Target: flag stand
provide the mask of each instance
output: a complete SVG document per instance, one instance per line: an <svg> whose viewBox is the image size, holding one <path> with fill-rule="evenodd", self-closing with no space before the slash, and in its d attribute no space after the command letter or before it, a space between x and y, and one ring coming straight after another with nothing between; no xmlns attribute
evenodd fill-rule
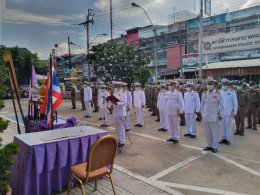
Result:
<svg viewBox="0 0 260 195"><path fill-rule="evenodd" d="M53 130L53 111L52 106L53 108L52 103L53 103L52 100L53 100L52 97L52 92L53 94L52 89L52 81L53 83L52 78L52 73L53 75L52 70L52 57L53 57L51 53L50 56L50 69L49 67L50 73L49 71L50 77L49 77L50 79L50 83L49 90L51 94L50 97L51 104L50 102L51 117L50 115L51 119L51 124L50 129Z"/></svg>

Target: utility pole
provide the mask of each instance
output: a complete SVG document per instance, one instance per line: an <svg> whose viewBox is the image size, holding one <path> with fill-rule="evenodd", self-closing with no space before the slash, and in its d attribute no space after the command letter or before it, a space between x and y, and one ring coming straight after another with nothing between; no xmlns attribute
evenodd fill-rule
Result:
<svg viewBox="0 0 260 195"><path fill-rule="evenodd" d="M111 36L111 40L113 40L113 23L112 10L112 0L110 0L110 24Z"/></svg>
<svg viewBox="0 0 260 195"><path fill-rule="evenodd" d="M70 45L70 40L68 36L68 42L69 56L69 63L70 69L72 66L71 62L71 58Z"/></svg>
<svg viewBox="0 0 260 195"><path fill-rule="evenodd" d="M89 39L89 26L90 22L93 26L94 21L93 18L95 14L92 9L88 9L88 12L86 17L86 21L82 23L78 24L79 25L84 25L82 26L86 27L87 48L87 57L89 53L90 44ZM88 79L90 83L91 80L91 73L90 64L88 64Z"/></svg>
<svg viewBox="0 0 260 195"><path fill-rule="evenodd" d="M199 31L200 29L199 36L199 78L201 82L202 79L202 59L203 55L202 57L203 53L203 0L201 0L200 3L200 22Z"/></svg>
<svg viewBox="0 0 260 195"><path fill-rule="evenodd" d="M178 39L179 45L180 59L180 78L183 79L183 67L182 52L182 48L181 33L181 26L180 25L182 24L179 24L179 41Z"/></svg>

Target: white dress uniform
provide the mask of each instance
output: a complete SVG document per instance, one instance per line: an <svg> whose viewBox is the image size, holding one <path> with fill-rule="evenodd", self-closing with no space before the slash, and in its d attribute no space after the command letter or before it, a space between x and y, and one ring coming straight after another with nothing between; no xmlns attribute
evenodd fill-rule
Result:
<svg viewBox="0 0 260 195"><path fill-rule="evenodd" d="M104 99L109 96L110 96L110 94L107 90L103 89L103 90L101 89L99 93L100 93L99 98L98 104L100 109L100 112L103 123L103 125L107 125L107 127L110 123L110 116L108 110L108 102Z"/></svg>
<svg viewBox="0 0 260 195"><path fill-rule="evenodd" d="M125 144L125 127L126 109L127 97L126 93L125 93L121 90L120 90L116 92L115 91L113 95L118 99L121 101L117 102L117 105L112 105L113 109L114 117L114 124L118 138L118 142L121 144Z"/></svg>
<svg viewBox="0 0 260 195"><path fill-rule="evenodd" d="M132 108L132 95L130 91L126 90L125 92L127 96L127 99L126 110L127 108L126 113L126 121L125 128L128 130L130 130L131 126L130 121L130 110L127 110Z"/></svg>
<svg viewBox="0 0 260 195"><path fill-rule="evenodd" d="M185 119L186 129L186 133L189 134L196 136L197 129L196 128L196 120L195 113L199 113L200 111L200 100L198 92L192 90L184 93L184 107Z"/></svg>
<svg viewBox="0 0 260 195"><path fill-rule="evenodd" d="M167 93L167 110L169 126L171 137L174 140L179 140L180 133L179 120L179 114L182 114L183 112L184 104L183 97L181 92L175 89L168 92Z"/></svg>
<svg viewBox="0 0 260 195"><path fill-rule="evenodd" d="M157 103L157 108L159 109L160 121L160 128L163 129L168 129L169 124L168 123L167 106L167 92L165 89L164 91L160 91L158 94Z"/></svg>
<svg viewBox="0 0 260 195"><path fill-rule="evenodd" d="M136 113L136 124L142 125L143 127L144 123L144 117L143 106L145 106L146 102L145 95L144 91L140 89L138 89L133 92L133 103Z"/></svg>
<svg viewBox="0 0 260 195"><path fill-rule="evenodd" d="M235 91L229 89L225 91L223 90L222 89L220 94L221 94L223 101L223 108L221 111L222 120L221 121L222 135L222 139L224 139L230 142L231 142L232 138L232 127L231 129L232 123L232 117L237 114L238 107L237 96L235 92Z"/></svg>
<svg viewBox="0 0 260 195"><path fill-rule="evenodd" d="M201 107L201 109L202 119L204 123L205 133L207 143L207 147L215 149L219 148L218 147L218 119L220 115L220 110L222 106L223 108L223 101L221 96L220 93L215 90L210 91L212 92L208 91L202 94Z"/></svg>
<svg viewBox="0 0 260 195"><path fill-rule="evenodd" d="M92 100L92 90L90 86L88 86L84 88L84 99L86 111L85 112L85 116L92 116L91 102Z"/></svg>

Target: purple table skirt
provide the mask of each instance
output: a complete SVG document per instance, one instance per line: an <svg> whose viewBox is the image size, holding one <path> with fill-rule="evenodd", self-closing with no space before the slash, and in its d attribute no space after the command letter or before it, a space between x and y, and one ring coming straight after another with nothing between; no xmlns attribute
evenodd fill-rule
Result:
<svg viewBox="0 0 260 195"><path fill-rule="evenodd" d="M47 121L45 120L41 120L37 123L29 120L29 117L26 117L25 120L26 129L26 133L38 132L43 131L50 130L47 124ZM59 124L53 125L53 129L58 129L63 128L74 127L77 123L76 118L73 116L72 116L68 118L64 124Z"/></svg>
<svg viewBox="0 0 260 195"><path fill-rule="evenodd" d="M84 136L84 137L75 138L48 143L39 145L29 146L20 140L15 137L13 142L16 143L20 146L20 151L19 155L15 156L14 159L15 163L12 168L12 177L11 186L13 190L13 194L18 195L31 195L50 194L53 192L61 191L68 183L68 178L71 166L84 162L85 162L90 148L94 142L108 133L106 132L104 133Z"/></svg>

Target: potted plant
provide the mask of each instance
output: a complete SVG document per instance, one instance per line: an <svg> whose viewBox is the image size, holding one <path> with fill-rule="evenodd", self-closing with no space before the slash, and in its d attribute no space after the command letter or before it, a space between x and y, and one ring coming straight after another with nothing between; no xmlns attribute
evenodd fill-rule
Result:
<svg viewBox="0 0 260 195"><path fill-rule="evenodd" d="M6 194L8 195L12 193L11 189L9 185L11 178L11 172L10 170L13 163L13 156L17 154L19 151L18 145L14 143L10 143L5 145L4 146L2 142L3 140L0 136L0 194L2 195ZM5 119L0 118L0 133L1 133L8 127L9 121L3 120ZM0 109L4 107L4 104L2 99L6 93L5 87L4 89L2 84L0 90ZM4 67L0 67L0 83L4 83L4 79L7 78L3 76L5 71Z"/></svg>

